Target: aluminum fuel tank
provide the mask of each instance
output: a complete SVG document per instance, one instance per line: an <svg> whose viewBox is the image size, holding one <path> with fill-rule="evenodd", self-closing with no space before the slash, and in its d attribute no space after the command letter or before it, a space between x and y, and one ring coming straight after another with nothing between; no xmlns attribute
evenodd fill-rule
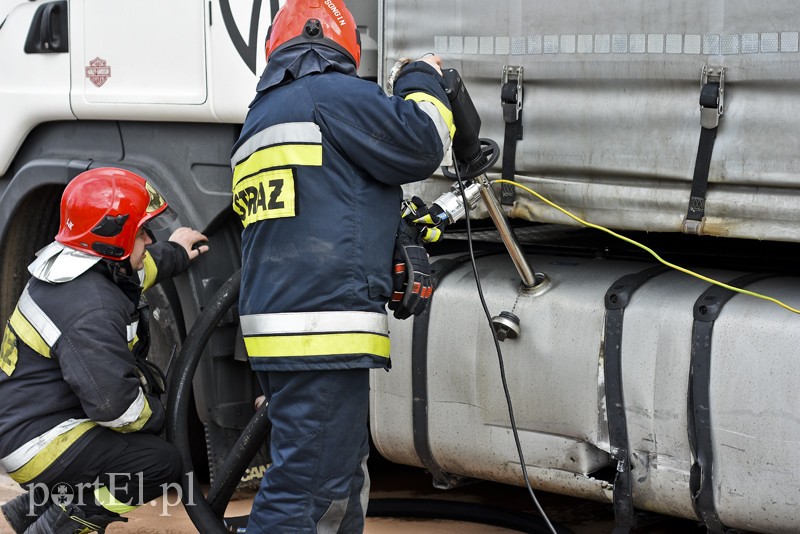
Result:
<svg viewBox="0 0 800 534"><path fill-rule="evenodd" d="M706 463L704 479L712 490L714 512L725 526L763 532L795 532L800 522L800 423L800 316L767 301L739 293L715 308L719 313L709 334L704 336L695 319L714 307L707 282L670 269L651 276L628 295L617 330L620 340L616 348L605 343L610 327L609 296L624 276L646 271L652 264L591 258L528 256L530 264L548 280L533 292L523 292L511 260L505 254L478 258L482 287L492 316L508 310L520 319L520 336L501 343L505 372L528 471L535 488L597 500L612 500L615 466L609 434L609 414L619 431L619 413L607 403L606 358L613 357L621 364L622 413L630 462L633 502L637 508L688 518L696 517L689 476L700 455ZM452 263L436 289L426 322L423 317L390 322L393 366L390 372L375 372L372 377L371 428L378 451L393 462L428 467L446 485L451 475L524 485L510 424L492 335L480 303L469 263ZM800 305L798 278L776 276L748 282L747 289ZM704 269L702 274L728 283L748 273ZM709 382L690 396L690 375L705 372ZM704 413L711 421L704 429L696 418Z"/></svg>

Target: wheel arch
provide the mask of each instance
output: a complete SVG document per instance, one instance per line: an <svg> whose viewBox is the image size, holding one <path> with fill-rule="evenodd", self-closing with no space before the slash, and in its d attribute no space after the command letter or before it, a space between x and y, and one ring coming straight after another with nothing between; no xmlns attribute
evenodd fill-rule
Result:
<svg viewBox="0 0 800 534"><path fill-rule="evenodd" d="M102 166L115 166L135 171L154 184L178 213L180 225L196 228L208 236L211 251L194 262L189 270L175 277L166 294L181 324L178 328L184 335L220 286L241 266L240 245L241 226L230 208L230 149L238 135L240 125L229 124L93 121L63 121L40 125L29 135L6 174L0 178L0 325L5 324L29 276L26 268L37 250L51 241L57 233L61 192L70 180L87 169ZM199 370L195 382L195 396L198 414L204 423L220 427L219 433L233 431L257 394L246 359L232 341L238 325L238 314L234 314L211 342L209 363ZM32 232L26 227L29 222L39 229ZM158 239L166 239L169 235L159 234Z"/></svg>

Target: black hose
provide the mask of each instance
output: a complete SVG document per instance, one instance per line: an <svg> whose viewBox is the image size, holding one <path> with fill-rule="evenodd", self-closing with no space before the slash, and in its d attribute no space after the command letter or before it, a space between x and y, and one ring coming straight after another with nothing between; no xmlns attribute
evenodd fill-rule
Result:
<svg viewBox="0 0 800 534"><path fill-rule="evenodd" d="M190 447L190 438L188 428L188 413L193 378L204 348L221 318L238 299L241 274L240 270L232 275L215 294L208 305L200 314L188 334L175 363L175 371L170 382L167 406L167 439L177 448L182 460L184 475L181 481L183 491L181 497L188 515L198 530L206 534L220 534L229 532L225 527L221 517L217 516L205 498L193 470Z"/></svg>
<svg viewBox="0 0 800 534"><path fill-rule="evenodd" d="M407 499L383 498L370 500L368 505L367 516L372 517L392 517L437 519L468 522L483 524L534 534L543 534L552 532L547 523L540 517L473 502L465 502L434 499L421 499L413 498ZM557 533L562 534L567 534L572 531L563 527L557 526Z"/></svg>
<svg viewBox="0 0 800 534"><path fill-rule="evenodd" d="M242 475L250 462L255 456L259 448L263 445L270 433L271 425L267 415L267 403L263 403L248 423L222 465L219 469L214 472L219 474L215 476L208 494L207 501L217 517L223 517L227 506L241 479Z"/></svg>

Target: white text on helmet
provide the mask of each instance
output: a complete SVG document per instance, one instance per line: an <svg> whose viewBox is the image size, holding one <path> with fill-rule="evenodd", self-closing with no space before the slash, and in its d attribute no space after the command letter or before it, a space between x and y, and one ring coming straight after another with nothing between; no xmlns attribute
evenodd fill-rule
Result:
<svg viewBox="0 0 800 534"><path fill-rule="evenodd" d="M340 26L346 25L346 22L340 11L336 5L330 0L325 0L324 4L329 8L337 20Z"/></svg>

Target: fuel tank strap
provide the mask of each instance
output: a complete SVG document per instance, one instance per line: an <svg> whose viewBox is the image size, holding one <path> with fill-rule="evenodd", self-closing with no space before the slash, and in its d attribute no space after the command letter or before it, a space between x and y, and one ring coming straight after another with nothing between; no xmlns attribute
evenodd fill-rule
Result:
<svg viewBox="0 0 800 534"><path fill-rule="evenodd" d="M713 472L712 427L710 408L711 359L713 327L724 306L736 293L728 289L712 284L696 301L693 308L694 321L692 331L691 359L688 386L688 436L694 460L690 472L690 487L693 505L698 518L705 524L709 533L717 534L727 532L718 515L715 504ZM742 288L752 283L776 275L765 273L755 273L738 277L727 284Z"/></svg>
<svg viewBox="0 0 800 534"><path fill-rule="evenodd" d="M451 474L444 471L435 459L431 450L429 436L427 367L430 314L430 303L422 314L413 317L411 357L412 371L412 409L413 441L416 454L423 465L431 474L433 478L433 486L439 489L450 489L462 484L462 478ZM457 268L470 260L469 254L455 258L439 259L431 265L434 287L437 287L445 276ZM431 301L435 301L435 289Z"/></svg>
<svg viewBox="0 0 800 534"><path fill-rule="evenodd" d="M635 525L635 513L633 505L631 486L631 472L627 426L622 380L622 367L621 354L624 312L634 292L645 283L654 277L668 270L665 266L658 265L639 272L624 276L613 283L606 293L604 301L606 309L603 348L605 388L610 447L611 456L617 461L617 470L614 482L613 499L615 518L614 534L625 534Z"/></svg>

